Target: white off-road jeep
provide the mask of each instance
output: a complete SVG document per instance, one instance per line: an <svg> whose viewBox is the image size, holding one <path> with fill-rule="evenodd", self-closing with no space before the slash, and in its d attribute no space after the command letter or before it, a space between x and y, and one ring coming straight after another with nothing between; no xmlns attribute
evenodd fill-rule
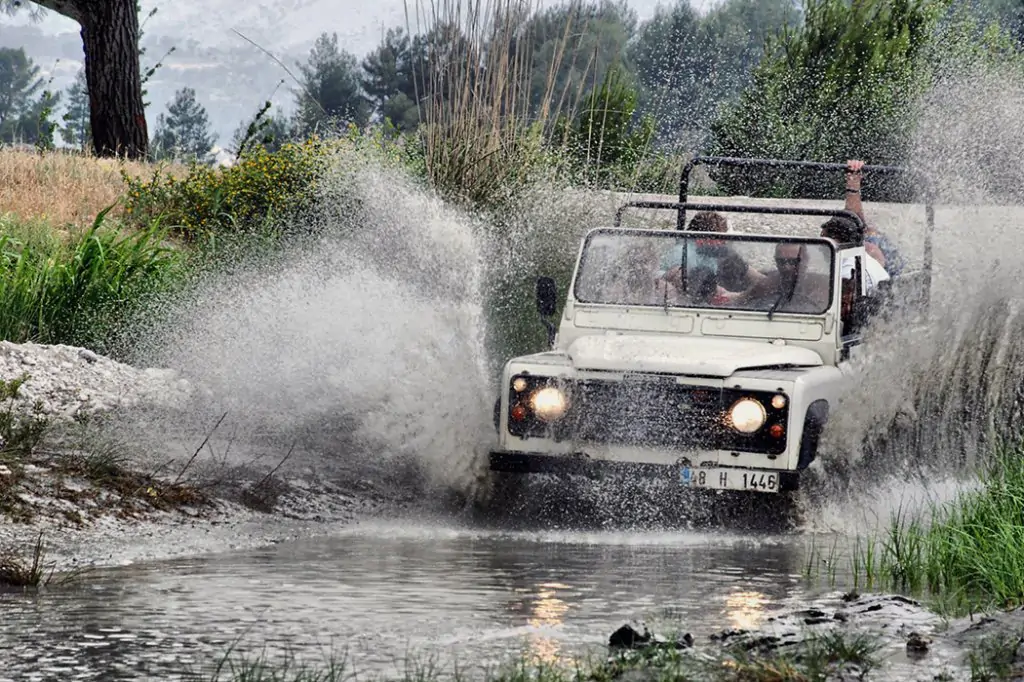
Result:
<svg viewBox="0 0 1024 682"><path fill-rule="evenodd" d="M490 454L491 471L509 473L584 473L601 469L672 477L686 487L774 494L797 490L801 472L813 462L830 409L850 382L849 355L861 342L863 326L879 311L879 297L869 292L864 276L866 253L862 245L841 244L822 238L615 227L593 228L583 239L558 326L548 322L550 350L512 359L504 366L495 414L497 445ZM843 215L860 224L858 216L844 211L680 203L638 202L629 205L694 210L800 214L822 216ZM538 279L538 308L544 318L555 314L557 293L553 279Z"/></svg>

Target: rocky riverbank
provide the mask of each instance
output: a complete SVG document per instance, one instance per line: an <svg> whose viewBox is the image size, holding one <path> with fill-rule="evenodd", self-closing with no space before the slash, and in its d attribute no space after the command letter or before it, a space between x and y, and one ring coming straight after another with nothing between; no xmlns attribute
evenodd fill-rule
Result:
<svg viewBox="0 0 1024 682"><path fill-rule="evenodd" d="M215 456L208 439L182 444L181 456L162 459L122 436L135 415L160 415L162 423L196 416L186 408L205 397L204 390L170 369L132 367L78 347L0 342L0 499L0 557L29 557L41 533L47 562L56 567L117 565L134 561L255 547L327 531L331 526L402 504L401 496L362 479L340 483L308 467L281 467L282 462L244 465Z"/></svg>
<svg viewBox="0 0 1024 682"><path fill-rule="evenodd" d="M894 680L921 682L1024 679L1024 609L946 620L915 600L898 595L862 595L850 592L829 594L798 609L771 618L757 630L723 630L700 642L686 632L665 636L654 635L642 624L625 624L609 637L610 658L599 666L597 679L642 680L679 679L773 681L813 681Z"/></svg>

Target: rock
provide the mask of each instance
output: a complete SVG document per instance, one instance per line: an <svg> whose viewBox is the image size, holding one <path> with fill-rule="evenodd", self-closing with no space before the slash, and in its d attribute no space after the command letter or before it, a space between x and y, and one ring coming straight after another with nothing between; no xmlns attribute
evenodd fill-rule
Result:
<svg viewBox="0 0 1024 682"><path fill-rule="evenodd" d="M96 353L90 350L84 348L79 350L78 356L84 360L89 363L96 363L99 358Z"/></svg>
<svg viewBox="0 0 1024 682"><path fill-rule="evenodd" d="M626 624L617 629L610 637L609 642L609 647L614 648L621 648L634 649L651 641L651 634L644 626L644 633L640 633L630 625Z"/></svg>
<svg viewBox="0 0 1024 682"><path fill-rule="evenodd" d="M924 656L928 651L931 640L916 632L912 632L909 636L906 645L908 655L912 658L919 658Z"/></svg>

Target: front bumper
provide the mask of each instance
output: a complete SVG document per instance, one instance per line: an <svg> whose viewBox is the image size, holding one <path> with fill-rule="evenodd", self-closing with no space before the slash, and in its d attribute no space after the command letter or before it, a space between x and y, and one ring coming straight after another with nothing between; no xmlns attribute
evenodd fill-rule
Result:
<svg viewBox="0 0 1024 682"><path fill-rule="evenodd" d="M582 454L562 455L504 451L492 451L489 455L489 466L491 471L518 474L560 474L597 476L605 474L679 481L683 465L594 459ZM737 472L752 472L778 476L778 492L788 492L798 490L801 472L788 470L751 469L742 467L716 467L714 471L725 469ZM703 467L691 467L691 472L699 472Z"/></svg>

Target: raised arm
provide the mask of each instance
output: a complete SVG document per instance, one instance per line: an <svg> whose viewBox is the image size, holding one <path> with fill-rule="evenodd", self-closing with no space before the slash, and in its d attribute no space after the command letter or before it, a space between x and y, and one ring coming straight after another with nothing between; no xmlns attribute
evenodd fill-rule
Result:
<svg viewBox="0 0 1024 682"><path fill-rule="evenodd" d="M861 191L862 170L865 162L858 160L849 160L847 164L845 199L845 209L858 215L863 222L867 223L862 204ZM865 241L864 246L866 252L882 265L885 266L886 262L885 256L879 247L872 243ZM865 228L866 234L871 231L866 227Z"/></svg>
<svg viewBox="0 0 1024 682"><path fill-rule="evenodd" d="M856 214L866 223L861 197L861 189L862 169L865 162L857 160L849 160L847 165L845 199L845 209Z"/></svg>

